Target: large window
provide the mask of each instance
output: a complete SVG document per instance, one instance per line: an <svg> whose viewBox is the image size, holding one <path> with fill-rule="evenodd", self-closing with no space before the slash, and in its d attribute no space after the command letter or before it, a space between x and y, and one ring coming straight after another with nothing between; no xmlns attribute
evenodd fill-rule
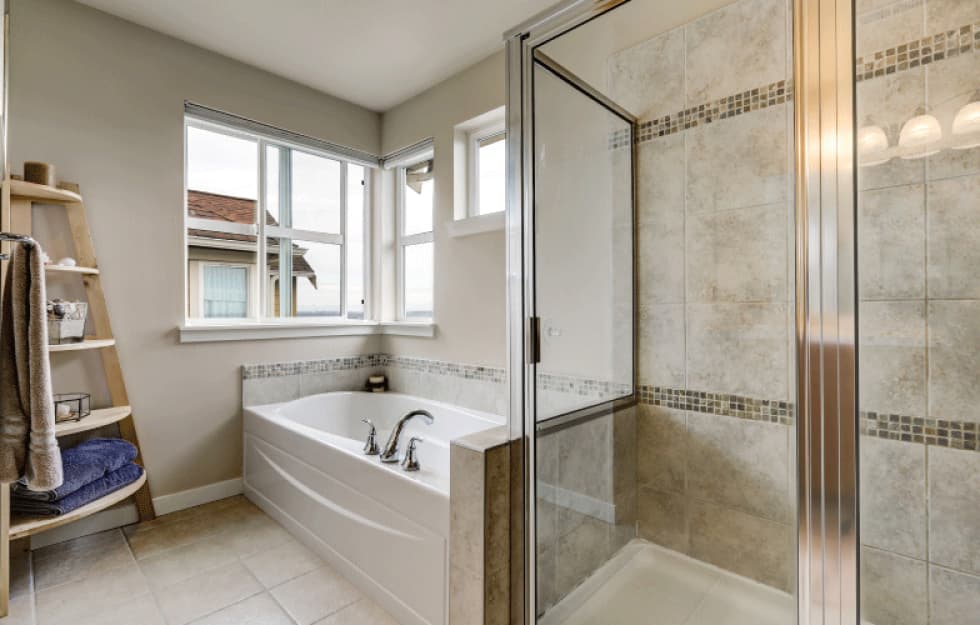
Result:
<svg viewBox="0 0 980 625"><path fill-rule="evenodd" d="M252 321L301 319L314 320L363 319L365 315L367 214L369 168L306 145L292 143L279 136L267 136L249 129L188 116L185 123L186 147L187 320Z"/></svg>
<svg viewBox="0 0 980 625"><path fill-rule="evenodd" d="M434 198L433 160L429 158L397 168L397 227L399 313L400 319L413 321L430 320L433 316L434 301L433 281L434 271L433 220Z"/></svg>

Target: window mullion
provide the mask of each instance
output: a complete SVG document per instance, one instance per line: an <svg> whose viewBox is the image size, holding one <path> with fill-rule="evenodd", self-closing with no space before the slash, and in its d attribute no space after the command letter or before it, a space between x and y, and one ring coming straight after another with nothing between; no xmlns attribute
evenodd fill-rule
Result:
<svg viewBox="0 0 980 625"><path fill-rule="evenodd" d="M346 162L340 161L340 232L341 236L340 249L340 273L338 282L340 290L340 314L341 318L347 318L348 311L347 292L347 259L346 255L347 231L348 189L347 190L348 167Z"/></svg>
<svg viewBox="0 0 980 625"><path fill-rule="evenodd" d="M286 319L292 317L292 301L294 296L292 286L292 239L279 238L279 319ZM280 147L279 168L279 181L280 227L292 228L292 169L291 165L292 157L292 150Z"/></svg>
<svg viewBox="0 0 980 625"><path fill-rule="evenodd" d="M255 309L250 311L250 316L260 321L264 319L266 313L264 303L267 297L267 282L264 277L268 275L265 231L267 206L266 151L266 142L260 138L257 142L259 168L258 169L258 196L256 204L256 252L257 256L255 265L257 269L256 274L250 278L259 282L256 291L258 300L249 306Z"/></svg>

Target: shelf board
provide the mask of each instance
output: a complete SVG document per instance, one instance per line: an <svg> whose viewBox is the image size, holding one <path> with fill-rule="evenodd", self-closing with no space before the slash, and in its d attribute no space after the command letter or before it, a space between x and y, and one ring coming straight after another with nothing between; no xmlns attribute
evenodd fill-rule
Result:
<svg viewBox="0 0 980 625"><path fill-rule="evenodd" d="M9 537L11 541L29 536L76 521L108 508L132 496L142 487L146 480L145 470L140 478L134 482L102 498L92 502L67 514L55 517L37 517L13 515L10 520Z"/></svg>
<svg viewBox="0 0 980 625"><path fill-rule="evenodd" d="M47 272L62 273L72 273L90 275L96 275L100 273L99 269L90 267L74 266L68 266L52 264L48 264L44 266Z"/></svg>
<svg viewBox="0 0 980 625"><path fill-rule="evenodd" d="M60 423L56 425L56 436L60 437L95 429L120 421L131 415L132 411L130 406L118 406L108 408L92 410L90 415L78 421L72 421Z"/></svg>
<svg viewBox="0 0 980 625"><path fill-rule="evenodd" d="M18 180L11 179L4 184L9 184L11 198L15 200L27 200L35 202L60 204L79 203L83 200L79 194L59 188Z"/></svg>
<svg viewBox="0 0 980 625"><path fill-rule="evenodd" d="M87 338L83 341L74 343L54 344L47 345L49 352L58 352L75 351L106 348L115 345L115 339L107 339Z"/></svg>

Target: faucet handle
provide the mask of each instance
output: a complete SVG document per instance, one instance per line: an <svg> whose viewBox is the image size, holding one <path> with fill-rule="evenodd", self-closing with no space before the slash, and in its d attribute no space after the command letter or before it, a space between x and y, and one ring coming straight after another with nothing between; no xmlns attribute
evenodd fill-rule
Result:
<svg viewBox="0 0 980 625"><path fill-rule="evenodd" d="M423 438L418 436L414 436L409 439L405 456L402 465L403 470L413 472L420 470L420 465L417 454L417 443L425 442Z"/></svg>
<svg viewBox="0 0 980 625"><path fill-rule="evenodd" d="M377 433L376 428L371 420L367 418L364 418L360 421L368 425L369 429L363 449L364 455L377 455L381 452L376 441Z"/></svg>

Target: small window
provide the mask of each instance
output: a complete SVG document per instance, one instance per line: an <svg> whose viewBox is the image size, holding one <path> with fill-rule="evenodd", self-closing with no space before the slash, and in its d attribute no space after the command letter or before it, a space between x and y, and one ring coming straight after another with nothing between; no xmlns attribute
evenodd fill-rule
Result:
<svg viewBox="0 0 980 625"><path fill-rule="evenodd" d="M330 320L341 319L364 319L367 267L368 167L271 136L190 116L186 118L186 188L187 320L264 320L295 318Z"/></svg>
<svg viewBox="0 0 980 625"><path fill-rule="evenodd" d="M397 168L397 204L399 317L403 320L418 321L433 319L434 299L433 283L434 277L434 254L433 231L434 195L433 162L432 158Z"/></svg>
<svg viewBox="0 0 980 625"><path fill-rule="evenodd" d="M249 316L250 301L249 290L248 267L241 265L221 265L209 264L203 266L203 285L202 289L203 301L203 317L210 319L241 319Z"/></svg>
<svg viewBox="0 0 980 625"><path fill-rule="evenodd" d="M505 207L506 161L506 134L503 128L495 127L473 135L471 141L471 157L472 161L470 186L471 190L471 217L504 211Z"/></svg>

